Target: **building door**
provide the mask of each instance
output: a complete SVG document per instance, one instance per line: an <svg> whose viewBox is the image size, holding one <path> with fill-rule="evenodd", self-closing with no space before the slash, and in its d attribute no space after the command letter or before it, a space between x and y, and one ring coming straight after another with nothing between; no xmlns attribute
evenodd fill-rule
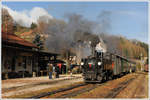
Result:
<svg viewBox="0 0 150 100"><path fill-rule="evenodd" d="M36 64L35 66L35 60L36 58L33 54L32 59L32 72L36 72L36 68L35 70L36 66L35 68Z"/></svg>
<svg viewBox="0 0 150 100"><path fill-rule="evenodd" d="M14 71L15 71L16 58L14 56L12 59L12 63L11 70Z"/></svg>

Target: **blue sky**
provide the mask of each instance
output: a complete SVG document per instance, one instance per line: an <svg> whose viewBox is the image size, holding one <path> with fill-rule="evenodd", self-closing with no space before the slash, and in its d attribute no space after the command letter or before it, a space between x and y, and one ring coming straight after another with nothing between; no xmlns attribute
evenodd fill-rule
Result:
<svg viewBox="0 0 150 100"><path fill-rule="evenodd" d="M98 15L103 11L107 11L111 12L111 15L109 16L110 20L111 28L107 30L110 34L121 35L126 37L130 39L135 39L148 43L148 3L146 2L2 2L2 4L16 11L29 11L36 7L44 8L50 15L57 19L64 19L64 14L67 13L75 13L83 15L83 17L89 20L97 21L98 19Z"/></svg>

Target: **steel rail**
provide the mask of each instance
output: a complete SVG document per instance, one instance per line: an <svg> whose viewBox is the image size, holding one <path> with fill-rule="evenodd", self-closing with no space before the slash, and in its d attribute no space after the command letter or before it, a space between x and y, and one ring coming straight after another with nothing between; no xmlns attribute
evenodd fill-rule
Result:
<svg viewBox="0 0 150 100"><path fill-rule="evenodd" d="M54 91L43 93L40 94L35 96L29 97L26 99L36 99L48 96L54 94L61 92L67 91L78 87L87 85L87 83L80 83L82 84L77 84L77 85L65 88L62 88Z"/></svg>
<svg viewBox="0 0 150 100"><path fill-rule="evenodd" d="M123 90L135 79L137 78L132 78L124 82L122 82L117 86L118 87L113 89L103 98L114 98Z"/></svg>

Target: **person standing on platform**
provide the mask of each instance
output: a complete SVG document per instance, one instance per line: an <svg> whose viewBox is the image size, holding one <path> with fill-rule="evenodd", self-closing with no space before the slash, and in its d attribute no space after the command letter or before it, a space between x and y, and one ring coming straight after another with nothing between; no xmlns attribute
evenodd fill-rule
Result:
<svg viewBox="0 0 150 100"><path fill-rule="evenodd" d="M59 70L59 74L63 73L62 72L62 64L60 64L62 63L58 64Z"/></svg>
<svg viewBox="0 0 150 100"><path fill-rule="evenodd" d="M56 77L56 68L54 64L53 66L53 73L55 79Z"/></svg>
<svg viewBox="0 0 150 100"><path fill-rule="evenodd" d="M52 78L53 66L52 64L49 64L49 79L53 79Z"/></svg>
<svg viewBox="0 0 150 100"><path fill-rule="evenodd" d="M56 66L56 78L59 78L59 66Z"/></svg>

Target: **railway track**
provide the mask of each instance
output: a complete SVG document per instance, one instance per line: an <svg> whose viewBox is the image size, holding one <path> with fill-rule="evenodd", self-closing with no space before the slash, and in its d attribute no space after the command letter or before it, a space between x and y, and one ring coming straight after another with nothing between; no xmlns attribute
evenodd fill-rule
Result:
<svg viewBox="0 0 150 100"><path fill-rule="evenodd" d="M74 97L78 95L92 90L96 88L105 84L105 81L104 83L98 84L90 84L84 83L69 87L60 89L55 91L44 93L41 94L36 96L28 97L31 99L46 98L51 98L51 97L53 95L57 95L53 97L52 98L69 98ZM114 98L124 89L135 79L138 78L136 77L138 76L134 77L130 79L129 79L126 81L119 83L117 87L116 87L110 91L108 93L104 98Z"/></svg>
<svg viewBox="0 0 150 100"><path fill-rule="evenodd" d="M150 73L146 72L137 72L137 74L149 75L148 74Z"/></svg>
<svg viewBox="0 0 150 100"><path fill-rule="evenodd" d="M78 95L92 90L96 88L101 85L103 84L93 84L93 86L86 88L73 91L74 92L67 93L57 97L55 98L70 98Z"/></svg>
<svg viewBox="0 0 150 100"><path fill-rule="evenodd" d="M144 79L146 74L147 75L146 73L140 73L138 74L143 74L144 76L140 77L140 81L138 83L136 84L139 86L141 85L141 81L140 83L141 80L143 83L145 80ZM138 91L139 87L138 88L137 86L133 94L132 93L132 97L135 97L136 92ZM143 90L142 88L141 92Z"/></svg>
<svg viewBox="0 0 150 100"><path fill-rule="evenodd" d="M104 98L114 98L124 89L136 78L132 78L128 80L123 82L119 83L117 87L111 90ZM81 94L92 90L96 88L105 84L106 83L102 83L100 84L93 84L93 86L91 87L86 88L77 90L78 91L69 92L71 93L64 94L60 96L55 97L58 98L69 98L77 96L79 94Z"/></svg>
<svg viewBox="0 0 150 100"><path fill-rule="evenodd" d="M134 80L138 77L140 76L136 76L132 78L127 80L127 81L122 82L117 85L117 87L116 87L110 91L108 93L104 98L114 98L122 91ZM77 96L78 94L82 94L83 93L94 89L98 87L103 85L104 83L100 84L96 84L92 87L86 88L71 92L70 93L61 95L62 96L58 96L55 98L69 98Z"/></svg>
<svg viewBox="0 0 150 100"><path fill-rule="evenodd" d="M104 83L99 84L95 84L81 83L83 84L79 84L71 87L64 88L54 91L40 94L40 95L29 97L29 99L37 99L45 97L46 98L51 95L57 95L57 94L72 90L73 90L73 91L68 93L65 93L59 96L55 97L56 98L70 98L76 96L76 95L84 93L92 90L98 87L99 86L103 85ZM72 89L76 89L84 86L85 86L86 86L86 88L84 87L84 89L82 89L82 88L78 90L74 90ZM90 85L92 86L89 86Z"/></svg>
<svg viewBox="0 0 150 100"><path fill-rule="evenodd" d="M87 85L87 83L80 83L82 84L78 84L70 87L64 88L59 89L51 92L43 93L40 94L35 96L29 97L27 98L30 99L36 99L48 96L54 94L66 91L76 88Z"/></svg>
<svg viewBox="0 0 150 100"><path fill-rule="evenodd" d="M105 83L98 84L100 83L95 84L84 83L78 84L70 87L64 88L59 89L51 92L43 93L40 94L35 96L30 97L27 99L37 99L45 97L44 98L46 97L47 98L48 96L60 94L62 95L55 97L56 98L70 98L76 96L76 95L84 93L92 90L98 87L99 86L101 86ZM68 93L64 93L66 92L68 91L70 92ZM77 89L77 88L81 88L82 89ZM71 90L72 90L74 91L69 91ZM78 90L73 90L76 89ZM61 94L62 92L63 94ZM82 88L83 87L85 88Z"/></svg>
<svg viewBox="0 0 150 100"><path fill-rule="evenodd" d="M2 90L3 92L7 92L13 90L18 90L26 88L29 88L35 86L33 87L40 85L48 85L57 83L63 81L76 79L83 78L81 77L71 77L73 78L69 78L58 80L47 82L43 82L32 84L19 86L8 88L3 88Z"/></svg>
<svg viewBox="0 0 150 100"><path fill-rule="evenodd" d="M120 83L117 87L111 90L104 98L114 98L123 90L135 79L137 78L132 78L128 80Z"/></svg>

